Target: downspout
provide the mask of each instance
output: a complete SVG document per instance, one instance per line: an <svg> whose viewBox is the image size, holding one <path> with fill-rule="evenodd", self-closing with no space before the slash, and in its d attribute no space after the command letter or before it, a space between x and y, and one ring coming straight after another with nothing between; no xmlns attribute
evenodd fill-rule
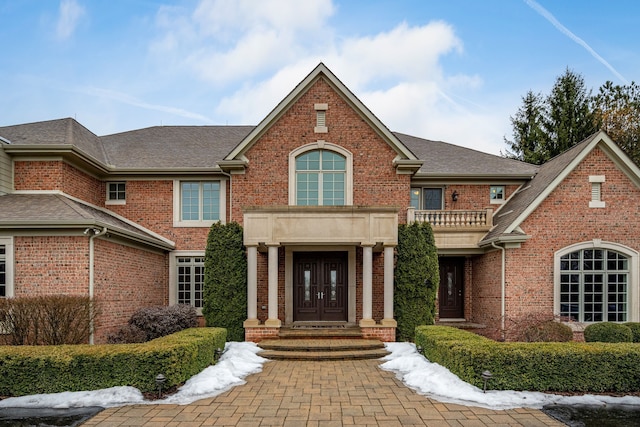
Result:
<svg viewBox="0 0 640 427"><path fill-rule="evenodd" d="M84 234L89 236L89 284L90 312L90 332L89 343L94 345L94 335L93 312L94 284L94 239L107 233L107 228L103 227L101 231L96 228L89 228L85 229Z"/></svg>
<svg viewBox="0 0 640 427"><path fill-rule="evenodd" d="M491 244L495 249L500 249L502 253L501 256L501 337L502 341L505 341L505 328L506 306L506 251L504 246L498 246L492 240Z"/></svg>
<svg viewBox="0 0 640 427"><path fill-rule="evenodd" d="M232 184L231 173L227 173L221 170L220 174L221 173L229 178L229 198L228 196L229 202L229 223L233 222L232 221L232 210L233 204L232 206L233 201L233 197Z"/></svg>

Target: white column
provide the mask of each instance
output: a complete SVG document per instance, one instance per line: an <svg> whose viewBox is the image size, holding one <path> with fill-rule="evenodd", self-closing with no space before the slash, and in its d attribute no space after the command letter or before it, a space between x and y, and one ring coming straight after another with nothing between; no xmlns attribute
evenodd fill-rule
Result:
<svg viewBox="0 0 640 427"><path fill-rule="evenodd" d="M278 318L278 246L269 246L268 249L268 318L265 324L266 326L279 327L281 326L281 322Z"/></svg>
<svg viewBox="0 0 640 427"><path fill-rule="evenodd" d="M385 326L397 326L397 323L394 318L394 310L393 312L394 303L394 247L386 246L384 248L384 317L381 323Z"/></svg>
<svg viewBox="0 0 640 427"><path fill-rule="evenodd" d="M372 245L366 246L363 245L363 299L362 303L363 305L362 309L363 317L360 322L360 326L366 327L375 325L375 322L372 318L372 278L373 274L372 261Z"/></svg>
<svg viewBox="0 0 640 427"><path fill-rule="evenodd" d="M244 323L244 326L256 326L260 323L257 317L257 246L248 246L247 249L247 319Z"/></svg>

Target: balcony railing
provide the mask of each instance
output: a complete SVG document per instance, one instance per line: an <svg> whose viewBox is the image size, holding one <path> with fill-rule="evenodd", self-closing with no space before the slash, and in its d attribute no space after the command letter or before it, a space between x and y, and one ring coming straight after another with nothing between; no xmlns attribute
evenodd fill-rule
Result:
<svg viewBox="0 0 640 427"><path fill-rule="evenodd" d="M487 229L491 227L493 223L493 209L479 210L417 210L414 208L409 208L407 212L407 222L411 223L415 221L420 222L429 222L434 229L450 228L455 229L483 228Z"/></svg>

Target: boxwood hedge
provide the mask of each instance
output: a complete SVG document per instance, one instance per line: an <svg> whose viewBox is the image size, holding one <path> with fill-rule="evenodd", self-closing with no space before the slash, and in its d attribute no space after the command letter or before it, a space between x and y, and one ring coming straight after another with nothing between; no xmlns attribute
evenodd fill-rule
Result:
<svg viewBox="0 0 640 427"><path fill-rule="evenodd" d="M156 391L155 377L161 373L167 378L164 387L168 388L182 383L215 362L216 349L223 348L226 341L226 330L219 328L192 328L148 342L139 344L38 346L0 346L0 396L17 396L68 391L94 390L116 386L134 386L143 392Z"/></svg>
<svg viewBox="0 0 640 427"><path fill-rule="evenodd" d="M628 392L640 390L640 346L632 343L548 343L496 342L470 332L442 326L421 326L416 329L415 345L422 347L424 355L432 362L443 365L463 380L479 387L484 386L480 374L487 369L493 376L486 387L496 390L517 390L571 392Z"/></svg>

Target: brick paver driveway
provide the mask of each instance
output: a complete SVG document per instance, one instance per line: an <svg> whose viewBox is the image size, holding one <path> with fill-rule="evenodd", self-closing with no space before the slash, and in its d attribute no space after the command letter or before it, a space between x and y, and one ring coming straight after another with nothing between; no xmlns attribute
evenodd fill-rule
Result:
<svg viewBox="0 0 640 427"><path fill-rule="evenodd" d="M247 382L213 398L204 399L185 406L173 405L136 405L107 409L86 422L85 426L276 426L486 426L565 426L540 411L531 409L519 409L503 411L441 403L420 395L408 388L391 373L380 369L378 360L358 360L329 362L275 361L264 363L263 372L246 377Z"/></svg>

